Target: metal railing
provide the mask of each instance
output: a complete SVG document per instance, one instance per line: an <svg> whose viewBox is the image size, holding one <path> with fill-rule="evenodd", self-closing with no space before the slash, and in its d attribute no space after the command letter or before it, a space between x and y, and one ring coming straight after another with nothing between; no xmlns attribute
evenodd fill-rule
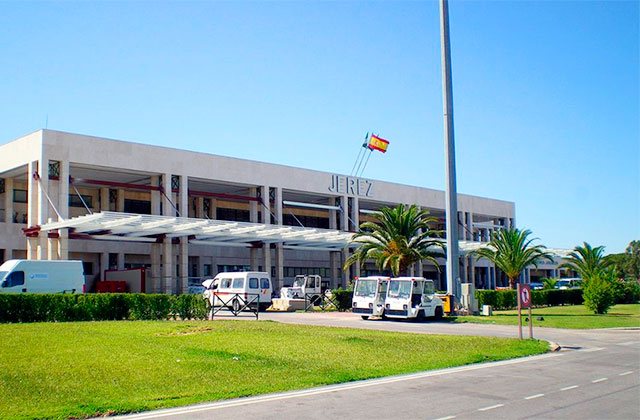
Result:
<svg viewBox="0 0 640 420"><path fill-rule="evenodd" d="M260 300L260 294L233 293L235 294L225 293L213 292L213 303L210 309L210 319L213 320L214 316L223 310L230 312L233 316L237 317L243 312L247 312L252 313L257 320L259 318Z"/></svg>
<svg viewBox="0 0 640 420"><path fill-rule="evenodd" d="M319 295L315 293L306 293L304 297L305 301L305 312L313 311L315 308L319 308L321 311L334 310L338 310L338 305L336 299L331 294L330 290L326 290Z"/></svg>

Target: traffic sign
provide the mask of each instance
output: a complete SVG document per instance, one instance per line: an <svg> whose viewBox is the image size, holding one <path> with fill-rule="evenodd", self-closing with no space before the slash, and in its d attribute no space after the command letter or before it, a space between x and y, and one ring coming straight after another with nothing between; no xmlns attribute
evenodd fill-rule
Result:
<svg viewBox="0 0 640 420"><path fill-rule="evenodd" d="M520 303L520 307L523 308L530 308L531 306L531 292L530 285L528 284L519 284L518 290Z"/></svg>

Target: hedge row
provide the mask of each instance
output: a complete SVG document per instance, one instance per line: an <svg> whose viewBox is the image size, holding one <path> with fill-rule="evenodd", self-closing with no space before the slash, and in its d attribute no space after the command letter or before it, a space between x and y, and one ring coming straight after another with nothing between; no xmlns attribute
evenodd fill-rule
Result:
<svg viewBox="0 0 640 420"><path fill-rule="evenodd" d="M333 297L337 305L337 309L340 311L346 311L351 309L352 305L353 294L353 290L336 289L332 290Z"/></svg>
<svg viewBox="0 0 640 420"><path fill-rule="evenodd" d="M564 290L551 289L547 290L532 290L532 303L534 307L568 305L579 305L583 303L582 289L570 289ZM483 305L490 305L496 310L502 310L513 309L517 307L516 294L516 290L476 290L476 296L480 308Z"/></svg>
<svg viewBox="0 0 640 420"><path fill-rule="evenodd" d="M108 320L144 320L187 319L204 319L207 315L206 303L201 295L191 295L187 294L178 296L154 294L0 294L0 323L33 322L97 321Z"/></svg>

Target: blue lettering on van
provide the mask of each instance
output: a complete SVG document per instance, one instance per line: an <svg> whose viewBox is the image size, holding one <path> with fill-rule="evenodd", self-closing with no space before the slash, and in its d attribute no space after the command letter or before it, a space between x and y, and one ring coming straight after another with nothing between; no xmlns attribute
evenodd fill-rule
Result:
<svg viewBox="0 0 640 420"><path fill-rule="evenodd" d="M48 278L48 274L46 273L32 273L34 274L30 274L29 278L32 279L43 280L47 280Z"/></svg>

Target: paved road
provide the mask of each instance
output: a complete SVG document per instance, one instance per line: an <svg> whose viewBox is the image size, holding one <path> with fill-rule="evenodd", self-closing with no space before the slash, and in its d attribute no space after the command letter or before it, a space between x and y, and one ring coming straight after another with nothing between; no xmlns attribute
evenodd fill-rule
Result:
<svg viewBox="0 0 640 420"><path fill-rule="evenodd" d="M536 357L358 382L303 391L240 399L128 416L129 419L173 418L208 419L236 419L242 416L263 419L302 418L315 419L338 418L361 419L470 419L483 418L502 419L551 418L574 419L640 419L640 330L595 330L587 331L538 328L533 331L536 337L556 342L563 346L562 351ZM346 313L311 314L266 314L260 318L290 323L366 328L433 334L516 336L516 327L473 324L413 323L386 321L362 321L359 317Z"/></svg>

